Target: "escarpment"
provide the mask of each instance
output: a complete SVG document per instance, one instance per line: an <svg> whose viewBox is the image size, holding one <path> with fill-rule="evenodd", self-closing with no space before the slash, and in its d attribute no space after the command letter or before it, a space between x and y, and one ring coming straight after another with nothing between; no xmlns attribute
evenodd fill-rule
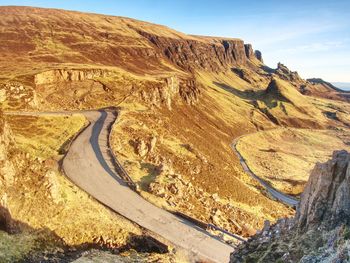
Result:
<svg viewBox="0 0 350 263"><path fill-rule="evenodd" d="M82 70L74 69L52 69L54 70L50 70L39 73L34 76L34 81L35 85L50 84L58 82L75 81L79 81L92 80L98 78L102 78L110 76L112 73L108 71L99 69L84 69L86 70L80 69Z"/></svg>
<svg viewBox="0 0 350 263"><path fill-rule="evenodd" d="M218 72L224 68L240 65L245 65L249 59L257 58L256 57L251 45L245 45L243 41L239 39L229 39L210 37L205 37L195 36L192 38L187 39L181 38L172 38L160 36L143 31L138 31L140 35L141 35L147 39L168 59L173 63L183 69L192 72L196 69Z"/></svg>

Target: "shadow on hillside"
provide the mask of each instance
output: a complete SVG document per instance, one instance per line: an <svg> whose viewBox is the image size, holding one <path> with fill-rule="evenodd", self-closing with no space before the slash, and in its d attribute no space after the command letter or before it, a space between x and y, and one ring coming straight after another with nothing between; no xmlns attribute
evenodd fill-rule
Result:
<svg viewBox="0 0 350 263"><path fill-rule="evenodd" d="M117 254L131 249L143 253L169 253L168 246L158 241L152 237L146 234L140 235L130 234L126 244L113 243L111 240L104 240L103 237L95 237L94 242L88 243L88 242L74 246L70 246L59 236L53 231L47 228L42 228L36 229L21 221L14 219L8 209L0 205L0 231L7 232L9 238L13 237L16 241L23 240L19 237L23 234L24 238L23 237L24 242L33 242L32 248L17 262L24 262L28 263L35 262L71 262L82 256L84 252L91 249L106 250ZM10 257L9 251L3 251L0 254L0 262L4 262L6 257ZM0 248L2 248L1 243L4 241L0 239ZM29 244L16 244L19 246ZM32 236L32 240L27 237ZM56 248L60 248L59 252Z"/></svg>
<svg viewBox="0 0 350 263"><path fill-rule="evenodd" d="M301 180L288 179L287 177L286 179L280 178L270 177L269 179L280 182L284 182L292 185L293 187L299 185L304 184L305 182Z"/></svg>
<svg viewBox="0 0 350 263"><path fill-rule="evenodd" d="M12 218L10 211L6 208L2 206L0 206L0 230L3 231L7 232L9 234L17 234L22 232L22 230L30 230L30 227L26 224Z"/></svg>
<svg viewBox="0 0 350 263"><path fill-rule="evenodd" d="M214 84L218 87L242 99L247 100L255 100L262 96L264 91L256 91L250 90L242 91L235 88L229 85L222 83L221 83L214 81L213 84Z"/></svg>
<svg viewBox="0 0 350 263"><path fill-rule="evenodd" d="M273 69L265 65L261 65L260 68L261 69L270 74L274 73L275 71L275 69Z"/></svg>
<svg viewBox="0 0 350 263"><path fill-rule="evenodd" d="M142 177L141 180L141 188L147 191L149 187L149 186L156 178L158 174L157 169L159 168L155 165L150 163L142 162L141 165L141 169L147 169L147 175Z"/></svg>

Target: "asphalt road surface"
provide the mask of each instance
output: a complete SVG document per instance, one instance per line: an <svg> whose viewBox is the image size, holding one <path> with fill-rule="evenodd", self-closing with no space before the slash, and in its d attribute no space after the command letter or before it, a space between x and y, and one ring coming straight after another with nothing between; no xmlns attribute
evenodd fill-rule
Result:
<svg viewBox="0 0 350 263"><path fill-rule="evenodd" d="M240 163L244 171L253 178L257 180L271 195L272 196L279 201L289 206L296 207L299 201L290 196L286 194L284 194L276 190L272 187L265 181L259 177L254 173L251 170L247 164L245 160L238 150L237 148L237 144L239 140L242 136L235 139L232 144L232 148L234 152L238 157L240 161Z"/></svg>
<svg viewBox="0 0 350 263"><path fill-rule="evenodd" d="M63 161L63 168L68 178L96 199L119 214L167 240L177 247L181 248L189 252L191 257L212 262L228 262L230 253L234 250L234 248L190 222L174 215L148 202L128 187L115 171L109 151L108 146L109 127L114 123L116 117L112 111L104 110L98 111L88 111L80 112L90 121L90 125L73 141L69 150Z"/></svg>

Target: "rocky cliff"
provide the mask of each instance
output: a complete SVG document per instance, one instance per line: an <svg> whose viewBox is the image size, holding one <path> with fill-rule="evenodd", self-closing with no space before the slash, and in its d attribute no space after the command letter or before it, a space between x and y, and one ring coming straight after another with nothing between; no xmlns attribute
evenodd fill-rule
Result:
<svg viewBox="0 0 350 263"><path fill-rule="evenodd" d="M59 82L80 81L91 80L99 78L104 78L110 76L112 73L106 70L96 69L87 69L83 70L83 69L78 70L70 69L53 69L55 70L50 70L39 73L34 75L34 81L35 85L51 84Z"/></svg>
<svg viewBox="0 0 350 263"><path fill-rule="evenodd" d="M8 128L7 124L5 123L3 115L0 108L0 188L9 187L11 186L14 180L15 173L15 169L14 165L9 159L9 149L13 144L13 139L11 135L11 131ZM0 193L1 195L1 190Z"/></svg>
<svg viewBox="0 0 350 263"><path fill-rule="evenodd" d="M334 152L332 159L325 163L318 163L312 172L309 180L302 195L296 219L299 228L303 229L306 228L318 227L322 224L327 224L328 227L332 227L336 225L345 223L350 224L350 154L345 151L340 151L338 152Z"/></svg>
<svg viewBox="0 0 350 263"><path fill-rule="evenodd" d="M270 226L269 222L265 222L265 227L255 236L231 255L231 262L318 262L349 262L350 255L350 155L347 151L337 151L333 153L332 159L324 163L317 163L311 173L310 178L301 197L295 218L279 220L277 224Z"/></svg>

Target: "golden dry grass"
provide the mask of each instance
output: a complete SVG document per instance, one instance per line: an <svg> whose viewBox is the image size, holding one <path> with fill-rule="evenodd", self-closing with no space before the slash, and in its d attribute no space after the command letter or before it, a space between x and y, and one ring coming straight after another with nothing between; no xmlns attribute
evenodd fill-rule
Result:
<svg viewBox="0 0 350 263"><path fill-rule="evenodd" d="M161 157L172 162L175 172L180 174L195 187L204 189L205 193L203 196L210 196L216 193L224 200L240 211L234 215L226 212L235 221L242 222L254 228L260 227L265 219L275 220L279 217L290 215L290 210L278 203L269 199L261 194L259 185L242 171L238 161L230 147L233 137L256 130L253 122L257 122L261 125L271 126L268 119L257 112L251 121L251 112L255 111L253 105L214 83L220 81L233 85L238 89L243 90L248 88L247 84L231 74L213 75L202 73L197 77L205 86L199 103L193 106L184 105L179 98L172 103L176 104L171 111L165 107L155 108L145 104L137 105L130 103L131 99L121 104L123 110L119 120L113 129L113 147L118 157L135 182L139 183L142 190L147 191L150 183L155 181L158 175L156 169L158 165L157 159ZM155 152L142 158L136 154L134 144L137 139L143 139L147 144L152 136L157 136ZM190 211L180 207L176 208L208 222L211 214L198 200L191 199L187 202L195 207ZM158 205L171 209L175 209L167 204L166 200L144 193L145 197Z"/></svg>
<svg viewBox="0 0 350 263"><path fill-rule="evenodd" d="M28 226L25 232L19 236L10 237L4 234L0 240L1 251L5 251L9 245L14 244L12 250L6 250L4 257L15 259L24 255L42 241L38 240L36 234L29 229L45 230L44 240L49 244L52 237L58 238L68 245L75 246L95 243L102 237L114 246L119 247L125 245L129 240L130 236L143 234L137 226L106 208L77 187L59 172L56 161L66 148L67 141L85 125L85 119L81 114L72 116L43 116L39 117L25 116L7 116L14 138L18 142L14 145L10 144L7 150L8 161L13 163L15 180L11 185L0 183L4 186L0 190L0 196L6 196L6 206L11 212L12 218Z"/></svg>
<svg viewBox="0 0 350 263"><path fill-rule="evenodd" d="M86 123L86 118L82 115L76 114L72 116L43 116L39 117L35 116L29 116L11 115L7 117L7 121L14 134L14 138L18 147L21 151L25 152L34 157L38 157L44 159L52 158L65 152L65 145Z"/></svg>
<svg viewBox="0 0 350 263"><path fill-rule="evenodd" d="M340 124L326 118L322 112L331 108L327 106L330 102L313 99L299 94L294 87L279 79L277 94L266 95L265 90L270 81L270 76L260 68L260 62L251 61L246 65L241 65L248 79L241 78L230 69L217 73L184 71L161 54L165 50L155 48L147 38L143 38L138 30L177 41L182 39L194 40L211 45L219 40L205 37L188 36L165 27L125 18L85 14L53 10L31 9L22 10L23 15L18 17L18 23L22 25L21 31L16 30L18 26L12 23L12 15L6 15L6 7L5 12L2 21L6 38L2 39L5 52L0 59L0 79L8 81L16 80L33 89L38 98L35 108L39 110L99 108L113 105L122 107L122 116L113 131L113 148L132 177L145 190L158 176L155 169L159 162L155 159L162 157L172 161L175 172L182 174L186 181L198 188L203 188L207 197L216 193L223 199L241 211L232 216L233 220L242 221L255 228L260 227L265 219L274 219L291 214L289 209L265 196L259 184L244 173L230 147L232 140L241 135L278 126L277 122L283 125L294 127L323 127ZM176 76L180 78L193 77L202 85L198 103L187 105L178 93L174 98L171 111L164 105L154 106L152 102L142 100L141 91L157 96L157 85L168 76ZM98 68L113 72L110 77L78 81L63 81L36 87L33 81L33 75L44 71L57 68L62 69L87 69ZM154 154L142 158L135 153L133 144L138 139L144 139L147 143L152 135L158 138ZM55 146L51 140L44 140L31 134L25 134L17 140L25 145L22 149L35 155L39 143ZM193 216L207 220L211 213L197 200L188 200L194 205ZM23 102L6 102L6 108L22 108ZM145 193L151 201L167 206L163 200ZM44 145L44 157L55 155L55 151ZM28 136L34 136L34 145L29 143ZM23 32L35 32L30 37ZM26 21L36 20L35 26ZM281 102L278 92L285 99ZM339 117L346 119L346 112ZM52 27L56 34L51 34ZM52 136L47 130L46 135ZM76 21L73 27L71 21Z"/></svg>
<svg viewBox="0 0 350 263"><path fill-rule="evenodd" d="M316 162L324 162L330 158L334 150L350 149L349 145L345 144L340 135L350 136L349 130L344 132L331 130L313 130L286 128L279 128L268 131L262 131L242 137L237 144L237 148L245 159L248 165L255 174L267 181L274 187L286 193L296 195L301 193L308 179L310 173Z"/></svg>

